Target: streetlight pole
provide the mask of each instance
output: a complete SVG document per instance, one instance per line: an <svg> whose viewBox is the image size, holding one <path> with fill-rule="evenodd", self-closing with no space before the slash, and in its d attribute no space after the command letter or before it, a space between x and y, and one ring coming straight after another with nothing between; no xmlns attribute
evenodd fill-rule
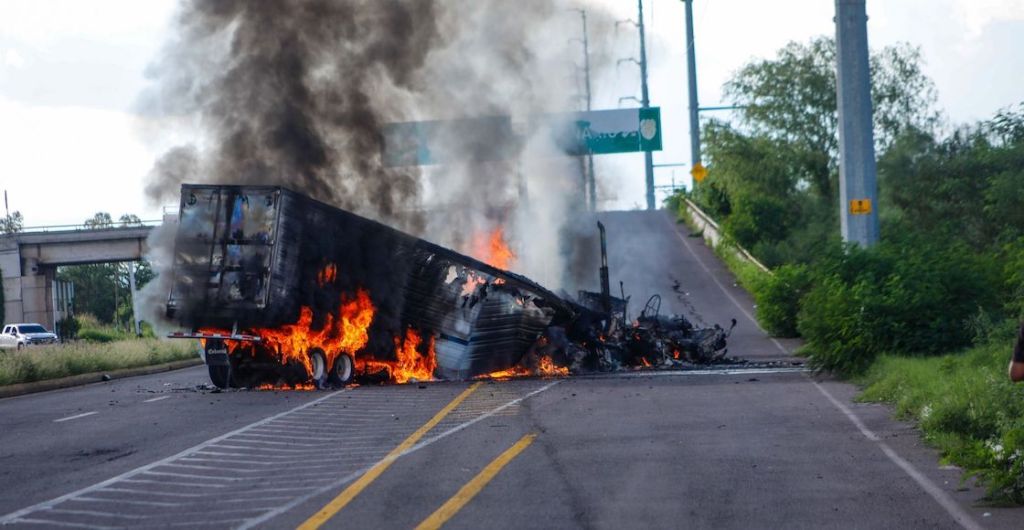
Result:
<svg viewBox="0 0 1024 530"><path fill-rule="evenodd" d="M683 0L685 7L685 19L687 39L687 59L689 106L690 138L691 162L691 168L695 168L701 161L700 129L699 118L699 107L697 93L695 52L695 40L693 22L692 4L693 0Z"/></svg>
<svg viewBox="0 0 1024 530"><path fill-rule="evenodd" d="M640 55L641 85L641 108L648 108L650 107L648 84L647 61L645 39L645 31L643 11L643 0L638 0L638 28L640 40ZM653 156L651 151L644 151L645 167L646 201L648 210L655 210L655 195L653 169Z"/></svg>

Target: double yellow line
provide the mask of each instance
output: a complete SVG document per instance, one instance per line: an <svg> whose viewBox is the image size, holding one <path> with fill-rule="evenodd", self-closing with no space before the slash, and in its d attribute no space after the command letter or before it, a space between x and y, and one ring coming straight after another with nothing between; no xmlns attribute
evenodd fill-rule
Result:
<svg viewBox="0 0 1024 530"><path fill-rule="evenodd" d="M348 504L385 471L405 452L412 447L425 435L474 392L482 384L478 381L462 392L429 420L326 505L299 526L298 530L314 530L319 528ZM534 441L535 433L524 437L493 461L443 505L416 528L425 530L439 528L475 496L506 465Z"/></svg>

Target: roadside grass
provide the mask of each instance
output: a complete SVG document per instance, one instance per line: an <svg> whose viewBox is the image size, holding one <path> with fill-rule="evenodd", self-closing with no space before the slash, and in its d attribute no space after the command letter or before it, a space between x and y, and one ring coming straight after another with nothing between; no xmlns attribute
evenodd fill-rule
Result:
<svg viewBox="0 0 1024 530"><path fill-rule="evenodd" d="M965 471L963 481L976 477L987 487L987 502L996 505L1024 505L1024 385L1010 383L1006 372L1016 329L1016 320L995 324L983 317L984 322L968 322L975 333L975 346L959 352L937 356L917 357L881 355L872 362L865 373L849 380L863 388L857 401L885 403L892 406L898 418L916 422L926 442L938 449L945 463L957 465ZM792 266L783 266L768 274L741 257L734 245L726 238L713 250L757 302L757 320L774 336L795 336L795 313L810 281L805 272ZM684 206L673 204L682 222L695 229ZM806 346L796 353L804 356L808 353ZM766 307L776 308L768 313Z"/></svg>
<svg viewBox="0 0 1024 530"><path fill-rule="evenodd" d="M123 340L101 343L82 341L70 343L29 347L18 350L10 349L0 350L0 386L52 379L81 374L153 365L195 358L196 353L191 341L178 341L145 338Z"/></svg>
<svg viewBox="0 0 1024 530"><path fill-rule="evenodd" d="M988 489L988 501L997 504L1024 504L1024 386L1011 384L1006 373L1009 353L1013 342L1013 329L1007 325L986 342L959 353L933 357L880 356L863 375L853 381L865 387L858 400L866 402L884 402L893 406L897 417L917 422L927 442L939 449L945 462L957 465L966 470L965 479L977 476Z"/></svg>

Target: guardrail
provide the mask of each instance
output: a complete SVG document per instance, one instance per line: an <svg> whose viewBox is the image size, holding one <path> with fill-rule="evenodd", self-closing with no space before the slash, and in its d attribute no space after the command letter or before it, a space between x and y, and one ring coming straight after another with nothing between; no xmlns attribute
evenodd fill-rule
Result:
<svg viewBox="0 0 1024 530"><path fill-rule="evenodd" d="M142 220L138 222L127 223L115 222L107 226L91 226L83 223L62 225L50 225L23 227L17 233L34 233L56 231L70 231L74 230L83 231L101 230L117 228L129 228L147 226L151 227L158 226L163 223L163 220Z"/></svg>
<svg viewBox="0 0 1024 530"><path fill-rule="evenodd" d="M719 225L707 214L688 198L684 198L685 205L693 223L698 229L702 231L704 240L710 244L713 248L718 246L723 239L724 235ZM763 271L771 274L771 271L744 248L736 243L733 244L737 251L737 256L745 261L751 263Z"/></svg>

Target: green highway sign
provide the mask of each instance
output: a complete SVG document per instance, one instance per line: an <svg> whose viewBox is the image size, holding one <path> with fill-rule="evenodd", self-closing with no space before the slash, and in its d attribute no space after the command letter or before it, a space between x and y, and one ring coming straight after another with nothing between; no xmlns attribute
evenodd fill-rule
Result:
<svg viewBox="0 0 1024 530"><path fill-rule="evenodd" d="M662 150L660 108L654 108L642 108L603 110L572 113L564 115L573 125L573 131L575 138L567 143L562 142L558 143L567 153L572 155L624 153Z"/></svg>
<svg viewBox="0 0 1024 530"><path fill-rule="evenodd" d="M385 125L382 132L383 140L383 164L388 167L439 164L472 161L493 161L509 159L517 155L525 138L540 134L549 134L552 143L568 156L654 151L662 149L660 108L654 107L589 111L533 116L517 128L508 116L397 123Z"/></svg>

